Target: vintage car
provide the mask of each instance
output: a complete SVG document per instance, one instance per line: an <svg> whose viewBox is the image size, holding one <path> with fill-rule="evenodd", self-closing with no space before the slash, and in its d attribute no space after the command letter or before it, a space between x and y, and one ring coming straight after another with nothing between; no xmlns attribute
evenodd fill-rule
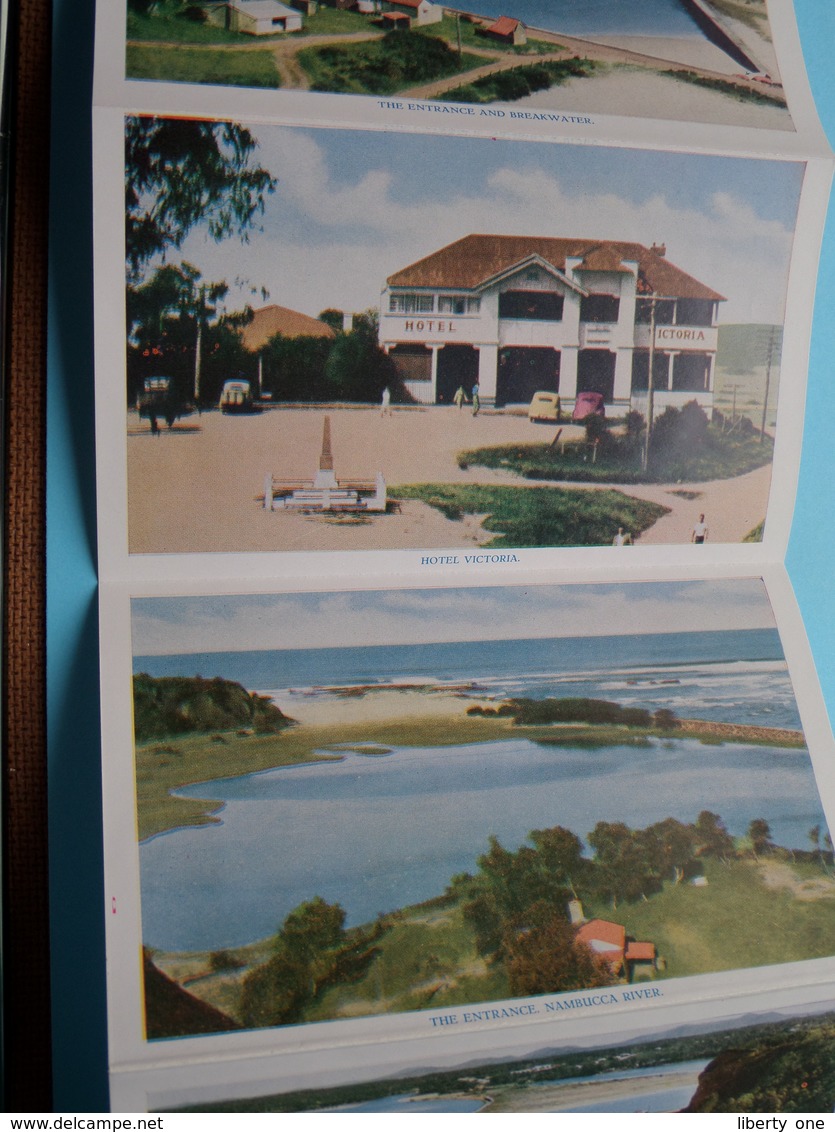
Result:
<svg viewBox="0 0 835 1132"><path fill-rule="evenodd" d="M222 413L250 413L259 412L260 408L254 401L250 382L242 379L227 380L223 386L219 401L219 407Z"/></svg>
<svg viewBox="0 0 835 1132"><path fill-rule="evenodd" d="M592 415L605 416L605 408L604 397L600 392L578 392L572 414L572 421L576 422L581 421Z"/></svg>
<svg viewBox="0 0 835 1132"><path fill-rule="evenodd" d="M178 391L178 384L173 377L159 375L144 379L142 389L136 398L136 408L140 418L149 419L153 431L157 431L159 418L164 420L170 429L177 418L194 412L193 407Z"/></svg>
<svg viewBox="0 0 835 1132"><path fill-rule="evenodd" d="M561 418L560 396L556 393L547 391L538 391L534 395L530 403L528 411L529 422L559 422Z"/></svg>

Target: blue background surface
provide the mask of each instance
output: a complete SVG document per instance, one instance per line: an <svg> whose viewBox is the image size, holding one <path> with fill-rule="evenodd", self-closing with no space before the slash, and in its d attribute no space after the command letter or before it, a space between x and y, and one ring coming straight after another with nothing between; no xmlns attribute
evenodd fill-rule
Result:
<svg viewBox="0 0 835 1132"><path fill-rule="evenodd" d="M56 1111L107 1111L104 931L105 902L102 883L101 803L95 555L90 122L93 22L93 0L54 0L51 263L48 400L47 607L53 1025ZM787 562L808 632L830 714L835 716L835 588L832 584L832 560L835 543L835 471L831 433L835 419L835 209L831 209L823 246L815 311L803 457L797 503ZM835 7L830 0L796 0L797 17L814 95L829 139L835 143Z"/></svg>

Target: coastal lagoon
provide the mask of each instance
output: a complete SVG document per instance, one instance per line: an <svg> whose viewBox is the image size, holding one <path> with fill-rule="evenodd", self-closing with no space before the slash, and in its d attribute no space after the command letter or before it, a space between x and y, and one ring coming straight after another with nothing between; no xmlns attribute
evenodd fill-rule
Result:
<svg viewBox="0 0 835 1132"><path fill-rule="evenodd" d="M808 849L808 829L825 823L807 750L738 743L707 745L693 739L652 739L645 745L590 747L537 743L523 737L445 746L375 746L374 724L369 724L367 747L321 752L331 759L183 787L180 795L222 800L219 825L172 830L141 845L143 936L148 946L175 951L236 947L270 935L293 907L317 895L343 906L350 926L439 895L457 872L472 872L492 833L509 849L518 849L532 829L562 825L584 839L599 821L620 821L639 829L668 817L692 823L704 808L719 813L734 836L742 836L753 818L766 818L776 844ZM448 645L299 650L137 658L136 669L156 676L199 672L236 679L249 688L267 689L290 717L295 703L358 697L402 688L455 689L464 713L470 699L503 701L511 696L588 696L655 710L665 707L684 717L794 729L801 726L777 634L769 629L724 632L652 634L635 637L457 643Z"/></svg>

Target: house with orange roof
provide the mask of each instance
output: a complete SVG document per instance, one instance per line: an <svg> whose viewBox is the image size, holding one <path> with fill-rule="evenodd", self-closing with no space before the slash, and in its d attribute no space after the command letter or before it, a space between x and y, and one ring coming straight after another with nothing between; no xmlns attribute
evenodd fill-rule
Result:
<svg viewBox="0 0 835 1132"><path fill-rule="evenodd" d="M520 46L526 44L527 38L525 26L520 20L506 16L502 16L483 30L484 35L509 45Z"/></svg>
<svg viewBox="0 0 835 1132"><path fill-rule="evenodd" d="M600 919L592 919L581 924L577 931L575 939L589 947L596 955L605 961L612 971L613 975L631 980L637 967L655 969L657 957L655 944L645 941L637 941L629 939L624 926L611 921Z"/></svg>
<svg viewBox="0 0 835 1132"><path fill-rule="evenodd" d="M711 414L721 294L669 261L665 245L578 238L470 234L389 275L382 293L379 326L379 344L391 357L406 388L421 404L451 403L458 386L470 390L477 381L482 405L527 405L536 391L556 392L567 409L581 392L601 392L607 405L620 412L633 408L646 412L651 357L656 413L695 400Z"/></svg>

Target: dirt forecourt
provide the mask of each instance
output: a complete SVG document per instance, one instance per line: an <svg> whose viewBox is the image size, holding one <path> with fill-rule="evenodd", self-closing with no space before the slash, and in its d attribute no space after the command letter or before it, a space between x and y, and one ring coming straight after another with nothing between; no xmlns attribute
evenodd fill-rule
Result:
<svg viewBox="0 0 835 1132"><path fill-rule="evenodd" d="M312 481L318 468L325 415L330 416L335 475L340 479L372 479L379 470L389 486L422 483L505 485L514 487L573 486L539 481L534 485L508 472L479 467L459 468L455 458L463 449L513 443L550 442L558 427L531 424L525 415L485 411L474 417L470 405L397 408L384 417L379 406L272 409L257 415L224 415L216 411L188 416L156 435L135 413L128 414L127 440L130 552L151 553L469 548L487 543L494 535L482 528L479 515L453 522L423 502L405 500L389 514L353 516L314 515L263 510L264 476ZM578 492L613 487L625 494L663 504L671 511L641 535L641 545L686 544L700 512L706 513L710 542L738 542L765 517L771 476L770 465L735 479L692 484L650 485L573 485ZM562 425L564 441L583 435L580 425Z"/></svg>

